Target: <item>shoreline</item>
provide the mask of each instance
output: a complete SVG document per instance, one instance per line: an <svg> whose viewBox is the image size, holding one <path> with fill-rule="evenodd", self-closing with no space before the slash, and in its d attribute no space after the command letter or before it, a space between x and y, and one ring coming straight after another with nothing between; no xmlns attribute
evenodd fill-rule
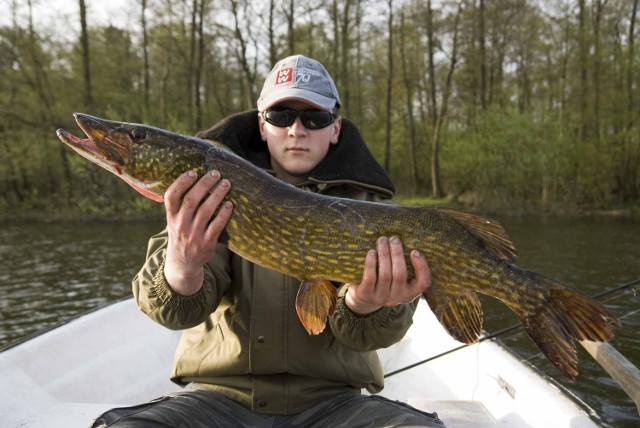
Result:
<svg viewBox="0 0 640 428"><path fill-rule="evenodd" d="M499 217L508 218L534 216L539 217L570 218L584 218L591 217L640 219L640 208L582 209L539 210L527 209L487 209L467 207L463 204L452 204L445 201L422 200L418 201L414 198L404 198L400 197L398 202L404 205L427 206L443 206L474 212L487 217ZM160 222L165 221L164 211L158 212L146 212L122 215L106 215L79 213L53 213L38 211L31 212L8 213L0 213L0 223L18 223L27 222L50 223L92 222L111 223L126 222L130 223L156 221ZM412 204L407 204L402 201L411 200Z"/></svg>

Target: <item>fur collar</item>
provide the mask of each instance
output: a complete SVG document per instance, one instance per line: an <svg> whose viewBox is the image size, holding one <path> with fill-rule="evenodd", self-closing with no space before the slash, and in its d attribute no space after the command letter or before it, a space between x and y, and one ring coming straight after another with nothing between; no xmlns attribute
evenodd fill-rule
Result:
<svg viewBox="0 0 640 428"><path fill-rule="evenodd" d="M395 191L394 186L389 176L375 159L367 147L360 133L355 125L343 117L342 122L342 128L338 144L331 146L326 158L312 171L309 180L316 183L347 183L366 188L388 198L392 197ZM216 141L226 146L239 155L264 169L271 170L267 146L261 139L258 126L258 110L251 110L235 114L222 120L209 129L197 133L197 137Z"/></svg>

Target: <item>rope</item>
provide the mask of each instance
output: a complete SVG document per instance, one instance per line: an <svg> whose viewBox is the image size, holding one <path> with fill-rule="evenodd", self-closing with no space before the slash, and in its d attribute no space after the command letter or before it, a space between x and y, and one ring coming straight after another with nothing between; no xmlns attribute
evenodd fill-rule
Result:
<svg viewBox="0 0 640 428"><path fill-rule="evenodd" d="M627 283L624 283L620 285L596 294L591 296L592 298L597 299L613 293L617 291L625 289L630 287L633 285L640 284L640 278L637 279Z"/></svg>
<svg viewBox="0 0 640 428"><path fill-rule="evenodd" d="M384 378L388 378L395 375L421 365L442 357L474 344L464 344L428 358L388 373L384 375ZM598 299L628 288L632 286L640 283L640 277L634 280L603 291L590 296L594 299ZM499 337L505 334L523 327L521 323L517 323L482 337L475 343L479 343ZM640 310L636 310L619 318L623 318Z"/></svg>

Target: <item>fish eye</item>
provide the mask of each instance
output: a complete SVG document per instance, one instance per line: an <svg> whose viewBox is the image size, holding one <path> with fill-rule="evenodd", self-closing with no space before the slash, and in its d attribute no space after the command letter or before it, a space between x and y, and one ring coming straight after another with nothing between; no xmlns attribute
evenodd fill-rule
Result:
<svg viewBox="0 0 640 428"><path fill-rule="evenodd" d="M141 141L145 139L146 137L146 133L144 129L136 128L132 130L131 133L132 138L136 141Z"/></svg>

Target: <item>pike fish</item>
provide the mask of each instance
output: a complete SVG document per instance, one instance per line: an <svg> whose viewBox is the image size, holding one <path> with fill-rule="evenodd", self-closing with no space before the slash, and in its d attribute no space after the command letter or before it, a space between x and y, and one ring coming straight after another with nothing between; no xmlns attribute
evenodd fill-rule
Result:
<svg viewBox="0 0 640 428"><path fill-rule="evenodd" d="M160 203L168 186L183 172L193 170L200 176L213 169L217 170L232 183L227 198L235 207L221 240L230 250L255 263L302 280L296 303L297 313L304 328L311 334L321 334L338 298L332 282L357 283L361 281L366 254L381 236L398 236L406 247L407 266L411 266L408 257L410 249L418 249L426 258L431 268L432 284L424 294L431 309L449 334L459 342L474 343L480 338L482 331L482 311L477 292L499 299L515 313L530 337L558 370L571 381L578 373L575 340L608 341L614 336L611 325L619 321L600 304L578 291L537 273L520 268L515 264L516 252L504 229L496 222L465 211L438 207L415 207L360 201L327 196L301 190L274 177L220 145L146 125L111 121L76 112L75 119L88 138L79 138L62 129L56 131L59 139L85 158L115 174L144 196Z"/></svg>

